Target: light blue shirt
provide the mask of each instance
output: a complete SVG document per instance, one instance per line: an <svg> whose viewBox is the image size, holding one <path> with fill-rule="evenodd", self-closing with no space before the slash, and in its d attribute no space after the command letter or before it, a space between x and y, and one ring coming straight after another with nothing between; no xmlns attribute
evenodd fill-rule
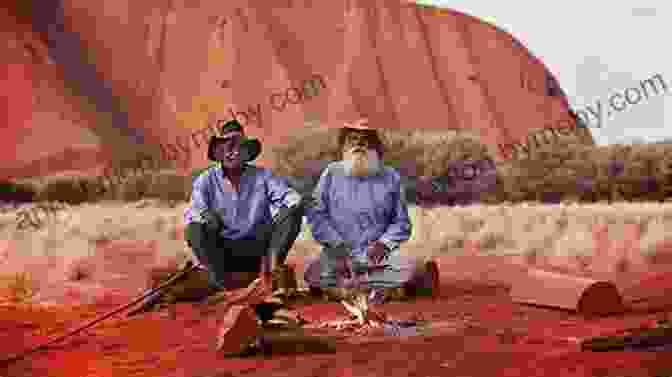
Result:
<svg viewBox="0 0 672 377"><path fill-rule="evenodd" d="M337 161L328 165L321 175L314 193L316 204L305 211L310 225L313 238L324 245L340 242L350 243L353 247L351 255L361 257L366 255L367 247L370 242L378 240L385 244L391 251L398 249L399 245L410 238L412 229L400 174L394 168L386 167L377 175L362 177L349 176L345 174L343 161Z"/></svg>
<svg viewBox="0 0 672 377"><path fill-rule="evenodd" d="M247 164L244 168L240 183L240 192L236 192L232 184L225 176L219 165L209 168L194 180L190 206L186 208L184 215L185 225L193 222L200 223L207 223L207 218L204 211L214 214L223 226L220 233L221 237L234 240L245 239L255 239L260 225L269 224L276 213L283 207L292 207L300 202L301 196L293 189L287 183L283 178L276 176L268 169Z"/></svg>

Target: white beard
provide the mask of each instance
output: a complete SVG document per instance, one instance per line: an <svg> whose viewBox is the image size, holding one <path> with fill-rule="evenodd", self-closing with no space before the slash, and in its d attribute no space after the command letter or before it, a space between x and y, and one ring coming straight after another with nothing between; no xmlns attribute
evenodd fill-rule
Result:
<svg viewBox="0 0 672 377"><path fill-rule="evenodd" d="M345 171L347 175L361 177L369 176L378 174L382 170L382 166L378 152L373 149L368 149L366 153L358 152L353 152L350 150L344 152L344 160Z"/></svg>

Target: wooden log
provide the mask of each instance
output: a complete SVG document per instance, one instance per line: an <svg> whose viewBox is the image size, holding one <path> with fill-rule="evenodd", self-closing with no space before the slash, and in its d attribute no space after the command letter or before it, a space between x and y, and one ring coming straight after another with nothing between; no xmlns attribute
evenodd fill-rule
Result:
<svg viewBox="0 0 672 377"><path fill-rule="evenodd" d="M625 309L622 298L617 288L612 282L574 276L535 269L530 269L525 277L514 281L511 291L512 301L519 303L559 308L578 312L586 316L601 316L610 314L623 313Z"/></svg>
<svg viewBox="0 0 672 377"><path fill-rule="evenodd" d="M293 331L283 331L279 332L269 331L265 331L260 338L260 351L267 355L293 354L310 353L332 353L336 352L337 340L335 337L319 335L314 335L308 334L300 330Z"/></svg>
<svg viewBox="0 0 672 377"><path fill-rule="evenodd" d="M657 347L672 345L672 328L669 327L669 324L659 324L657 327L648 329L638 329L634 331L628 331L628 335L623 335L601 336L588 339L581 343L581 351L587 351L599 352L610 351L637 350L645 350Z"/></svg>

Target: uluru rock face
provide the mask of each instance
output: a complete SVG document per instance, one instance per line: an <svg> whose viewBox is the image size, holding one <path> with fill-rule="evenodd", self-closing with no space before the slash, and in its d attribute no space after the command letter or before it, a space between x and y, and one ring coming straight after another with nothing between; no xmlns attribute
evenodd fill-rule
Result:
<svg viewBox="0 0 672 377"><path fill-rule="evenodd" d="M0 152L0 167L6 167L13 160L13 156L17 154L17 142L26 129L30 127L33 109L32 104L32 70L31 57L28 49L22 48L23 36L31 31L27 26L21 26L16 18L9 14L6 10L0 9L0 130L1 136L0 141L1 145Z"/></svg>
<svg viewBox="0 0 672 377"><path fill-rule="evenodd" d="M128 137L114 128L105 125L110 113L104 111L89 97L76 90L76 83L70 80L72 68L62 62L63 50L56 54L53 45L53 33L47 33L34 26L25 3L17 1L14 7L24 9L1 8L0 13L0 119L0 179L45 175L54 172L77 169L87 169L99 166L106 158L102 147L110 145L120 146L128 150ZM40 8L51 1L44 0ZM98 85L109 85L102 81Z"/></svg>
<svg viewBox="0 0 672 377"><path fill-rule="evenodd" d="M142 1L63 0L59 8L64 30L77 34L85 59L93 63L99 78L119 100L119 110L127 112L126 120L81 125L96 134L111 154L122 147L120 135L129 131L109 131L125 122L129 129L141 130L143 144L162 145L165 153L178 155L186 167L205 163L204 135L190 135L221 120L237 116L252 136L260 137L266 146L259 163L273 166L268 149L309 125L333 128L362 115L371 118L378 127L405 127L435 129L473 129L494 156L501 156L496 144L518 142L532 129L575 124L562 90L543 64L508 33L463 13L392 0L336 0L325 2L306 0L283 0L270 7L268 0L244 0L220 2L197 0L150 0ZM104 95L93 94L91 100L105 102ZM581 142L592 143L592 137L584 132Z"/></svg>

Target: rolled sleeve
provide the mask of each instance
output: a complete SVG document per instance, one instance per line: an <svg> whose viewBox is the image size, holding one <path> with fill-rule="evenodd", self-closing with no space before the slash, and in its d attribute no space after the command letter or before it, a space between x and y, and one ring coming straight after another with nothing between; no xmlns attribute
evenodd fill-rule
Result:
<svg viewBox="0 0 672 377"><path fill-rule="evenodd" d="M410 239L412 232L412 225L409 217L404 185L398 180L398 188L394 196L395 203L393 203L394 209L392 212L392 220L390 224L379 240L382 243L391 251L397 249L401 243Z"/></svg>
<svg viewBox="0 0 672 377"><path fill-rule="evenodd" d="M321 175L313 194L314 203L307 211L307 216L313 238L318 242L327 246L331 246L344 243L344 239L336 230L331 221L328 203L328 189L330 182L330 173L328 167Z"/></svg>
<svg viewBox="0 0 672 377"><path fill-rule="evenodd" d="M189 206L185 209L184 218L185 224L196 223L207 224L209 221L207 214L210 207L207 180L207 174L203 174L194 181L192 188L192 192Z"/></svg>

